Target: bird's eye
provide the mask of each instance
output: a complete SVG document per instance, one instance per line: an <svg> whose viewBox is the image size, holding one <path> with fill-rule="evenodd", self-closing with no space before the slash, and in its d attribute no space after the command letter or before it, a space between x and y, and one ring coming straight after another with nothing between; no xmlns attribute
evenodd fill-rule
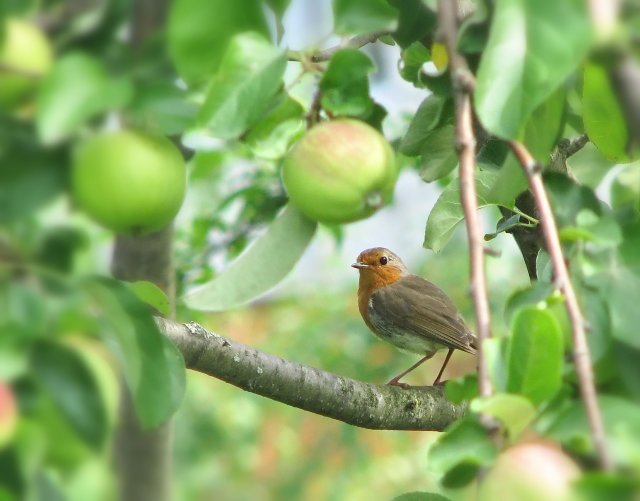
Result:
<svg viewBox="0 0 640 501"><path fill-rule="evenodd" d="M385 256L381 256L383 257L380 257L379 261L381 265L386 265L388 262L388 258Z"/></svg>

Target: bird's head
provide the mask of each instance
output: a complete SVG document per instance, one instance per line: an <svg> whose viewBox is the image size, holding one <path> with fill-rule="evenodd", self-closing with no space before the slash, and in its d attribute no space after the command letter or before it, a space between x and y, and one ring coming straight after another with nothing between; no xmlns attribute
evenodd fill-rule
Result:
<svg viewBox="0 0 640 501"><path fill-rule="evenodd" d="M360 253L355 262L351 266L359 270L361 282L373 287L378 287L386 285L390 285L409 273L406 267L402 261L396 254L385 248L379 247L364 250Z"/></svg>

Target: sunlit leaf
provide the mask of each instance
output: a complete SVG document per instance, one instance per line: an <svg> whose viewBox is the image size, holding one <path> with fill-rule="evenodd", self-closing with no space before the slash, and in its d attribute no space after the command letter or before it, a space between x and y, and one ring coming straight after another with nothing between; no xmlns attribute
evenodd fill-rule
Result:
<svg viewBox="0 0 640 501"><path fill-rule="evenodd" d="M474 412L483 413L494 417L504 424L508 431L511 440L516 440L520 435L531 423L536 416L536 412L535 408L528 399L522 396L504 393L498 393L489 397L474 400L471 405L471 408Z"/></svg>
<svg viewBox="0 0 640 501"><path fill-rule="evenodd" d="M298 261L315 233L317 223L308 219L292 206L288 206L273 222L265 234L260 237L236 260L226 269L212 280L189 292L184 298L186 305L192 309L204 311L218 311L225 310L245 304L257 298L275 286L284 278Z"/></svg>
<svg viewBox="0 0 640 501"><path fill-rule="evenodd" d="M266 113L264 117L252 127L244 139L256 156L267 159L275 160L283 157L290 147L305 131L304 109L300 103L286 95L279 99L272 109Z"/></svg>
<svg viewBox="0 0 640 501"><path fill-rule="evenodd" d="M212 80L204 104L201 109L198 119L199 124L205 127L211 135L225 139L237 137L260 118L267 109L277 91L282 85L282 79L287 61L285 52L273 46L260 35L253 33L244 33L234 37L229 44L216 74Z"/></svg>
<svg viewBox="0 0 640 501"><path fill-rule="evenodd" d="M515 139L523 130L524 125L534 109L556 90L582 61L589 49L591 41L591 28L585 5L570 1L544 0L497 0L495 7L489 39L478 69L475 96L475 104L480 120L487 129L498 136Z"/></svg>
<svg viewBox="0 0 640 501"><path fill-rule="evenodd" d="M431 249L435 252L439 252L446 244L450 239L456 227L464 218L463 212L460 200L460 193L459 180L454 180L444 189L433 208L430 214L427 222L423 246ZM477 172L477 191L479 208L485 207L491 204L486 199L488 191L493 184L497 175L495 171L489 170L485 170Z"/></svg>
<svg viewBox="0 0 640 501"><path fill-rule="evenodd" d="M168 41L170 54L179 72L185 80L191 84L201 83L207 80L216 72L231 38L239 32L254 31L268 37L269 31L259 0L173 0L168 21Z"/></svg>
<svg viewBox="0 0 640 501"><path fill-rule="evenodd" d="M80 53L70 53L58 60L51 72L44 80L39 95L36 121L39 136L45 144L53 144L69 137L81 127L89 119L101 113L121 107L133 97L133 88L130 82L124 79L115 79L109 76L101 62L88 54Z"/></svg>
<svg viewBox="0 0 640 501"><path fill-rule="evenodd" d="M126 283L127 287L142 301L148 304L164 316L169 316L170 306L167 296L158 286L151 282L145 281L135 281L137 282Z"/></svg>
<svg viewBox="0 0 640 501"><path fill-rule="evenodd" d="M598 148L605 158L614 161L624 160L627 156L625 152L628 135L626 123L617 98L611 86L610 80L605 68L595 64L586 64L584 70L583 77L584 81L582 101L584 126L589 138Z"/></svg>

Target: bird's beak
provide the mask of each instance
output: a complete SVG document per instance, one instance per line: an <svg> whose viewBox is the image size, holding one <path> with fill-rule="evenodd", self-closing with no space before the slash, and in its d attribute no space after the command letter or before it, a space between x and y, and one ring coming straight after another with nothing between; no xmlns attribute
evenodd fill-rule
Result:
<svg viewBox="0 0 640 501"><path fill-rule="evenodd" d="M356 262L352 264L351 267L358 269L365 269L369 267L367 264L360 262Z"/></svg>

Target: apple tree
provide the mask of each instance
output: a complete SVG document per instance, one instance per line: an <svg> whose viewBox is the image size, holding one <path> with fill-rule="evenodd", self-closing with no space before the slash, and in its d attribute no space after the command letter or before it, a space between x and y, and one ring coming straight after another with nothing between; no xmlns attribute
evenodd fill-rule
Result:
<svg viewBox="0 0 640 501"><path fill-rule="evenodd" d="M469 493L483 499L635 498L640 487L639 316L640 290L640 69L637 34L640 12L635 2L600 0L336 0L325 2L333 17L333 30L315 46L291 47L291 31L309 28L291 13L315 5L301 0L9 0L0 7L0 499L76 499L89 492L105 499L158 500L171 498L172 417L181 406L188 372L197 371L276 401L366 429L441 431L426 458L438 482L426 493L406 484L404 499L453 499ZM348 224L386 210L401 171L413 171L442 190L425 220L424 248L446 255L457 227L465 228L475 331L479 339L478 370L437 387L391 387L335 374L242 344L226 333L208 331L209 314L249 305L286 278L322 227L340 240ZM369 47L389 45L398 67L385 68L422 93L410 116L394 116L371 96L371 77L377 63ZM495 249L511 238L516 241L529 285L509 291L503 303L487 284L487 259L498 260ZM501 332L495 319L504 315L508 328ZM96 470L89 487L81 481Z"/></svg>

